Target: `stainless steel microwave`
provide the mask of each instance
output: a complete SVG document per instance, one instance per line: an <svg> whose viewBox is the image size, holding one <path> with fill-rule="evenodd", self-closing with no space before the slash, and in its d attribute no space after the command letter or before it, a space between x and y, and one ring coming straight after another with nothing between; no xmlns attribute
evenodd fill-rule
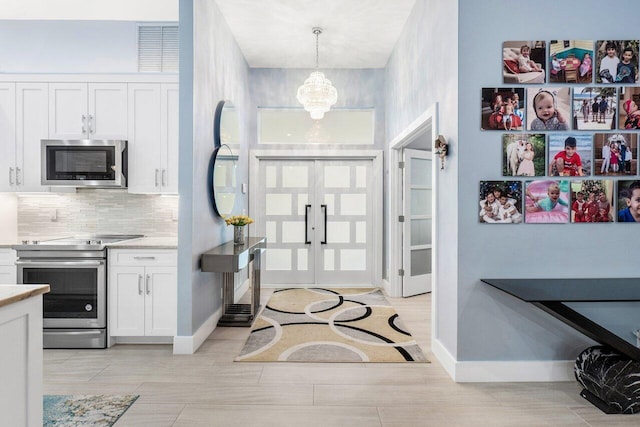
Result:
<svg viewBox="0 0 640 427"><path fill-rule="evenodd" d="M127 141L121 140L41 140L41 185L54 186L108 188L126 188L128 167L127 154Z"/></svg>

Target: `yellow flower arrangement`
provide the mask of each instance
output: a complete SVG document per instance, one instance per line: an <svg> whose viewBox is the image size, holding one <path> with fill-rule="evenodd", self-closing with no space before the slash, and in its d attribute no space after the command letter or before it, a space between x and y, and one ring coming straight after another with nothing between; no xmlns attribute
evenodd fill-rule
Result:
<svg viewBox="0 0 640 427"><path fill-rule="evenodd" d="M253 223L254 221L253 219L246 215L236 215L238 216L233 216L225 218L226 225L240 226L244 226Z"/></svg>

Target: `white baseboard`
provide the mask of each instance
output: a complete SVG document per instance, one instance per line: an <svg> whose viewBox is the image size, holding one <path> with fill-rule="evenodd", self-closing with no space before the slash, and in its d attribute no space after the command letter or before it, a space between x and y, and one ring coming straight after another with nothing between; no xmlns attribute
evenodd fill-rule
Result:
<svg viewBox="0 0 640 427"><path fill-rule="evenodd" d="M215 328L222 314L222 308L220 308L210 316L198 329L193 336L175 336L173 343L173 354L185 354L189 355L194 354Z"/></svg>
<svg viewBox="0 0 640 427"><path fill-rule="evenodd" d="M574 360L558 361L466 361L462 362L456 361L444 346L439 341L435 340L432 344L432 351L447 372L455 382L540 382L571 381L575 380L573 368Z"/></svg>

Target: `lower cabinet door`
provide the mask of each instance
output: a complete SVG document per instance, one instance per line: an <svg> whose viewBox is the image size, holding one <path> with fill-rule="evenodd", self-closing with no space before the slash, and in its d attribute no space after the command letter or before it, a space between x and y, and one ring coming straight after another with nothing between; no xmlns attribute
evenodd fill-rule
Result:
<svg viewBox="0 0 640 427"><path fill-rule="evenodd" d="M111 336L145 336L145 271L144 267L112 266L109 275L109 332Z"/></svg>
<svg viewBox="0 0 640 427"><path fill-rule="evenodd" d="M145 298L145 335L150 336L175 336L177 327L177 276L175 267L146 267L145 271L146 275Z"/></svg>

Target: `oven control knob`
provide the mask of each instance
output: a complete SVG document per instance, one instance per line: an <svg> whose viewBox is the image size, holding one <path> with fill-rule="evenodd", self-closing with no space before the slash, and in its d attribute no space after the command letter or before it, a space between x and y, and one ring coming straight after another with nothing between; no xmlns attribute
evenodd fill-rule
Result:
<svg viewBox="0 0 640 427"><path fill-rule="evenodd" d="M86 244L89 245L93 242L90 240L86 240Z"/></svg>
<svg viewBox="0 0 640 427"><path fill-rule="evenodd" d="M93 306L91 304L87 304L85 305L85 309L87 312L91 312L93 310Z"/></svg>
<svg viewBox="0 0 640 427"><path fill-rule="evenodd" d="M22 244L24 245L28 245L29 244L29 240L22 240Z"/></svg>
<svg viewBox="0 0 640 427"><path fill-rule="evenodd" d="M37 244L35 245L39 244L39 241L38 240L34 240L33 239L32 244Z"/></svg>

